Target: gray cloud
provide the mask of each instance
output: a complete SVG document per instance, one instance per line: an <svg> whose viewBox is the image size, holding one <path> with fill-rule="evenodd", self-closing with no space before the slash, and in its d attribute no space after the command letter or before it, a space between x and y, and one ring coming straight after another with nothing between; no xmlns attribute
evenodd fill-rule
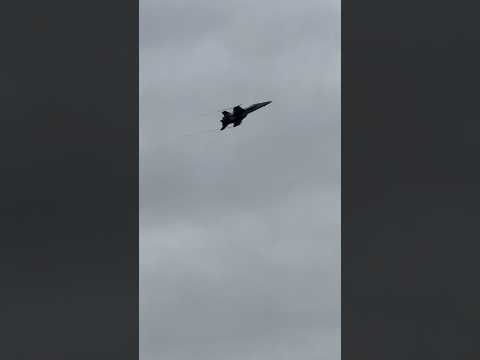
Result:
<svg viewBox="0 0 480 360"><path fill-rule="evenodd" d="M142 360L227 359L339 359L340 353L340 1L302 0L294 3L285 1L165 1L141 0L140 34L140 200L141 221L140 276L140 339ZM240 103L246 104L271 99L271 105L251 115L234 131L217 132L219 117L217 110Z"/></svg>

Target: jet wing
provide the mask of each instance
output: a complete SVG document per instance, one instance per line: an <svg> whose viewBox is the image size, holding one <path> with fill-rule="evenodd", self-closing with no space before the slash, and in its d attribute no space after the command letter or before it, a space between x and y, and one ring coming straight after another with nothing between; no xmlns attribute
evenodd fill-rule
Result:
<svg viewBox="0 0 480 360"><path fill-rule="evenodd" d="M234 115L239 114L244 112L244 109L240 106L235 106L233 109L233 111Z"/></svg>

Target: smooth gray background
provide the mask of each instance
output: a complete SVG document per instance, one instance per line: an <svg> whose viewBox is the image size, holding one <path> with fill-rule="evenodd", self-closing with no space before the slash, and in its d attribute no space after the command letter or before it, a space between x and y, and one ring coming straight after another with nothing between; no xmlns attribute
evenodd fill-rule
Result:
<svg viewBox="0 0 480 360"><path fill-rule="evenodd" d="M340 359L340 0L262 1L140 0L140 360L243 360ZM268 99L273 103L251 114L240 127L219 133L220 109L238 104L248 105Z"/></svg>

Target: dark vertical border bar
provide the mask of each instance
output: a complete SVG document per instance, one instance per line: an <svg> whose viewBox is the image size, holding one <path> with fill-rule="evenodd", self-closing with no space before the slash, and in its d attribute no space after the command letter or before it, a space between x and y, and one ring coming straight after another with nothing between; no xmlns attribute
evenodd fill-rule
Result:
<svg viewBox="0 0 480 360"><path fill-rule="evenodd" d="M480 353L480 344L476 327L480 320L478 276L478 255L480 251L480 171L477 165L480 146L480 130L478 96L480 54L478 50L479 36L476 2L406 1L389 2L373 0L362 1L344 0L342 4L342 147L342 352L344 360L443 359L477 359Z"/></svg>
<svg viewBox="0 0 480 360"><path fill-rule="evenodd" d="M1 320L0 359L99 360L138 359L138 2L129 0L101 1L45 1L8 2L2 6L2 28L0 84L2 101L1 162L2 166L0 208Z"/></svg>

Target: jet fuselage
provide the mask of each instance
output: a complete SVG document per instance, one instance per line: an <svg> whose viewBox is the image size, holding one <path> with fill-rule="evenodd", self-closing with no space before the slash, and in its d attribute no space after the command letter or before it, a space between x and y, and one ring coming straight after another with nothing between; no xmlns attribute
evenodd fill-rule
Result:
<svg viewBox="0 0 480 360"><path fill-rule="evenodd" d="M233 114L227 111L223 111L223 117L221 121L223 127L219 130L224 130L228 125L233 124L233 127L239 126L244 118L246 118L248 114L265 106L271 103L271 101L266 101L268 102L263 102L254 104L244 109L240 106L235 106L233 109Z"/></svg>

